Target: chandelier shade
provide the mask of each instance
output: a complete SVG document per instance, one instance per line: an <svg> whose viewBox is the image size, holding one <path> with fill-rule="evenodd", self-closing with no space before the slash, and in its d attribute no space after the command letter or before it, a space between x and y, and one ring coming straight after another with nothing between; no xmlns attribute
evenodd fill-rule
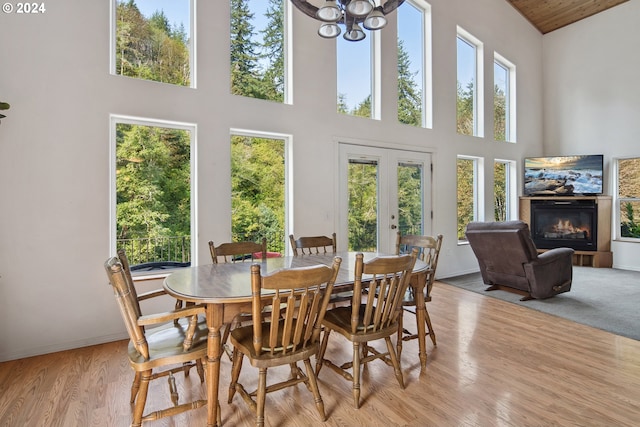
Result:
<svg viewBox="0 0 640 427"><path fill-rule="evenodd" d="M385 27L388 21L387 15L397 9L406 0L290 0L295 7L306 15L321 22L318 33L322 38L334 38L344 32L343 36L346 41L359 41L364 39L366 35L362 27L370 31L376 31Z"/></svg>

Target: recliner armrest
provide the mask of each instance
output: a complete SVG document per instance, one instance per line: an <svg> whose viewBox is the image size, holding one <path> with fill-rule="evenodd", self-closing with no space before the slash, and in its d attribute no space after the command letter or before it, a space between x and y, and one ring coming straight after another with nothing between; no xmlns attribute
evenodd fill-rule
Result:
<svg viewBox="0 0 640 427"><path fill-rule="evenodd" d="M554 262L556 259L568 256L572 257L574 253L574 249L563 247L551 249L538 255L537 260L533 261L532 260L532 264L546 264Z"/></svg>

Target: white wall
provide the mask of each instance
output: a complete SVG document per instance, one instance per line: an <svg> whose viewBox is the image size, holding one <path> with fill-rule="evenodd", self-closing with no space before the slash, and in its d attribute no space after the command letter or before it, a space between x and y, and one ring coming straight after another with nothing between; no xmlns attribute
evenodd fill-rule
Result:
<svg viewBox="0 0 640 427"><path fill-rule="evenodd" d="M544 113L544 151L546 155L567 154L605 154L605 194L614 196L612 159L616 157L640 156L640 77L640 27L637 22L640 15L640 0L632 0L596 15L545 35L543 41ZM640 244L613 240L612 245L614 267L618 268L640 270Z"/></svg>
<svg viewBox="0 0 640 427"><path fill-rule="evenodd" d="M0 127L0 301L0 361L112 340L126 335L102 266L109 254L109 114L118 114L197 123L198 237L199 263L208 262L207 241L230 239L229 129L236 128L293 134L295 233L300 234L336 229L335 186L326 170L335 168L335 140L342 138L432 148L434 161L434 231L445 236L438 276L444 277L478 270L469 247L456 245L456 154L484 156L490 171L494 158L521 160L525 155L542 154L542 36L505 0L433 0L434 127L430 130L399 125L396 120L395 93L395 19L382 33L387 59L383 61L383 120L375 121L339 115L335 112L335 44L316 36L317 23L295 10L293 47L294 105L285 105L229 95L228 5L226 1L199 1L197 35L197 90L109 75L109 1L60 0L46 4L48 10L42 15L0 14L0 100L12 103ZM518 144L497 143L488 138L462 137L455 132L456 24L463 27L485 43L485 93L492 94L492 61L494 49L515 64L518 72ZM492 215L491 197L484 208L487 219ZM485 129L492 129L492 114L487 114ZM492 189L492 174L486 173L485 185ZM319 201L330 207L321 213L317 208ZM491 111L491 97L487 95L484 107Z"/></svg>

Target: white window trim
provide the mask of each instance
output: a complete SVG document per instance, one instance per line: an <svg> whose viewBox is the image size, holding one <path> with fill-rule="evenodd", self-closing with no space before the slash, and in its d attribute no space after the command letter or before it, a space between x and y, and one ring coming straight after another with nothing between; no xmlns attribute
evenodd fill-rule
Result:
<svg viewBox="0 0 640 427"><path fill-rule="evenodd" d="M506 172L506 178L507 200L507 209L506 220L514 220L518 219L518 215L517 208L518 204L517 191L517 162L512 160L500 159L495 159L493 162L505 164Z"/></svg>
<svg viewBox="0 0 640 427"><path fill-rule="evenodd" d="M190 88L196 88L197 75L196 48L196 24L197 20L196 18L197 0L189 0L190 15L189 50L190 82ZM110 0L110 50L109 73L112 75L117 75L116 64L116 28L117 24L116 22L117 0Z"/></svg>
<svg viewBox="0 0 640 427"><path fill-rule="evenodd" d="M484 110L484 53L484 47L483 42L461 27L457 25L457 36L469 44L475 46L476 58L476 65L475 70L476 82L474 82L474 136L480 137L484 137L484 119L485 115Z"/></svg>
<svg viewBox="0 0 640 427"><path fill-rule="evenodd" d="M109 228L110 232L109 245L109 253L114 257L116 253L117 223L116 209L117 201L116 176L116 130L117 124L126 124L168 128L190 131L191 136L190 148L191 212L191 265L194 266L198 265L197 239L198 235L197 212L197 205L198 185L196 165L197 165L197 124L193 123L170 121L166 120L131 116L111 114L110 119L109 148L109 204L110 208L109 217Z"/></svg>
<svg viewBox="0 0 640 427"><path fill-rule="evenodd" d="M504 68L508 70L507 95L507 99L508 119L506 137L506 142L510 142L514 143L517 142L516 95L516 66L498 53L494 51L494 61Z"/></svg>
<svg viewBox="0 0 640 427"><path fill-rule="evenodd" d="M479 208L484 205L485 196L484 175L484 158L480 157L463 155L457 155L456 160L469 160L473 161L474 168L473 177L473 187L474 195L473 193L474 206L473 221L484 221L484 209ZM458 240L456 244L461 245L469 244L467 240Z"/></svg>
<svg viewBox="0 0 640 427"><path fill-rule="evenodd" d="M421 123L422 128L433 129L433 80L432 57L432 24L431 5L423 0L406 0L409 4L421 13L421 22L422 58L422 80L420 89L423 95L421 101L422 113Z"/></svg>
<svg viewBox="0 0 640 427"><path fill-rule="evenodd" d="M253 138L259 138L283 140L285 150L284 154L285 168L285 219L284 228L285 240L284 244L285 250L285 255L292 255L290 246L287 239L292 232L293 228L294 209L293 196L294 192L293 173L293 136L290 134L284 134L265 131L260 131L247 129L231 128L229 132L229 142L232 136L241 136Z"/></svg>
<svg viewBox="0 0 640 427"><path fill-rule="evenodd" d="M640 156L629 156L627 157L623 157L613 158L613 177L612 181L614 184L613 208L614 212L615 224L614 234L613 235L615 240L619 241L636 243L640 243L640 238L625 237L621 236L621 207L623 202L640 202L640 198L626 197L620 197L619 192L619 160L640 158Z"/></svg>

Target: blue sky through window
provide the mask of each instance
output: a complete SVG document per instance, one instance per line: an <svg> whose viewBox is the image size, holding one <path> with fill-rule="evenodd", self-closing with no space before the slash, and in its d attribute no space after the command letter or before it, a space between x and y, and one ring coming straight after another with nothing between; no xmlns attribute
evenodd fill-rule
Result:
<svg viewBox="0 0 640 427"><path fill-rule="evenodd" d="M142 14L146 17L151 17L153 13L160 10L163 11L166 16L173 27L178 27L183 23L186 34L190 35L190 0L135 0L135 3ZM124 1L119 0L120 3Z"/></svg>

